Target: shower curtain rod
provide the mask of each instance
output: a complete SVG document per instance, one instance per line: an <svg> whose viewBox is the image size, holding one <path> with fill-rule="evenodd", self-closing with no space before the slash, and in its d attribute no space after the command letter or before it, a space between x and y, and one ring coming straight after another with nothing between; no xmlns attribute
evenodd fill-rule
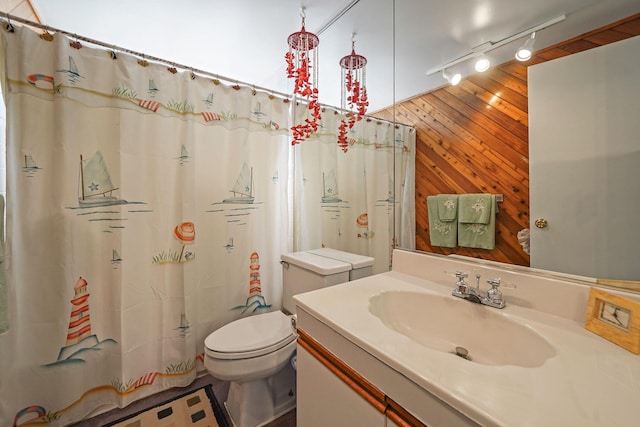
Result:
<svg viewBox="0 0 640 427"><path fill-rule="evenodd" d="M60 33L75 39L84 41L88 43L115 51L127 53L145 60L149 60L196 73L205 76L212 77L219 80L223 80L231 84L240 85L274 95L277 95L284 99L290 99L292 95L248 83L184 65L171 61L137 52L132 50L93 39L72 33L39 23L22 18L3 12L2 14L6 19L9 25L14 21L49 32ZM363 116L374 120L390 124L407 126L413 129L413 126L397 122L368 115ZM322 107L332 109L336 111L348 113L350 111L326 104L321 104Z"/></svg>

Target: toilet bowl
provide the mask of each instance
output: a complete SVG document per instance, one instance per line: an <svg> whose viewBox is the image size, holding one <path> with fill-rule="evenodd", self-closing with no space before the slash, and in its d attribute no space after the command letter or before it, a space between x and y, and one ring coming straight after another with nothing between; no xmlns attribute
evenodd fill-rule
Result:
<svg viewBox="0 0 640 427"><path fill-rule="evenodd" d="M237 320L226 325L209 335L205 340L205 352L204 365L211 375L221 380L230 381L229 392L225 405L234 425L238 427L250 427L261 426L271 421L295 407L295 374L291 361L296 349L296 335L291 326L290 317L279 311L274 311Z"/></svg>
<svg viewBox="0 0 640 427"><path fill-rule="evenodd" d="M296 407L295 365L296 335L291 322L291 316L285 313L295 313L294 295L349 281L349 271L353 268L352 264L334 259L305 252L282 254L281 261L283 272L283 310L259 314L233 321L210 334L205 340L204 366L213 377L230 382L228 396L224 404L235 427L255 427L264 425Z"/></svg>

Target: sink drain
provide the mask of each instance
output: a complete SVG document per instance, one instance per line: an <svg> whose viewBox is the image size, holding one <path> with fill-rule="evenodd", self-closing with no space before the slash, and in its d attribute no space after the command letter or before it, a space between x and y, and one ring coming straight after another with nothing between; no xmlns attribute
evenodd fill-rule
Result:
<svg viewBox="0 0 640 427"><path fill-rule="evenodd" d="M467 360L471 360L471 357L469 356L468 351L467 349L461 346L456 346L454 351L453 354Z"/></svg>

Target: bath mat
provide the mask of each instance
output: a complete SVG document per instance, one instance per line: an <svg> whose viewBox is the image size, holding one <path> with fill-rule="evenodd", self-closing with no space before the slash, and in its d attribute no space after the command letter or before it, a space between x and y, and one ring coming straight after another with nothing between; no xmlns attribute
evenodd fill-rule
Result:
<svg viewBox="0 0 640 427"><path fill-rule="evenodd" d="M215 397L211 385L207 385L201 388L194 390L164 403L159 404L127 417L106 425L113 427L229 427L222 409Z"/></svg>

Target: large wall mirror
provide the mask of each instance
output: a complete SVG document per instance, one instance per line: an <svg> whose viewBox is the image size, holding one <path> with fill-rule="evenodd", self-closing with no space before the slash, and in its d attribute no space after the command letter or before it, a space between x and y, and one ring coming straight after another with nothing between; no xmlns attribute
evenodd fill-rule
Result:
<svg viewBox="0 0 640 427"><path fill-rule="evenodd" d="M623 225L621 220L640 207L638 168L631 166L640 154L636 137L639 132L634 108L628 104L638 98L637 83L624 81L627 71L634 77L640 73L637 54L637 40L622 41L610 35L623 33L625 39L637 36L638 17L620 10L618 15L601 24L597 29L587 28L583 39L576 41L574 33L553 44L556 48L540 49L543 54L526 64L507 59L483 75L467 73L461 84L454 88L447 84L440 73L441 87L411 94L410 101L400 89L406 81L417 78L396 61L394 73L394 106L382 113L392 115L394 121L415 124L419 136L416 169L416 250L443 255L460 255L477 259L481 263L494 261L509 264L516 269L545 270L589 284L599 284L640 291L640 265L637 261L639 229L631 224ZM495 250L472 250L465 248L440 248L430 244L425 199L431 193L489 192L504 195L504 202L500 203ZM555 157L564 168L564 181L571 186L579 181L593 183L589 193L574 191L553 200L556 205L569 205L582 212L579 218L573 212L562 216L579 227L570 232L556 219L541 211L541 198L548 200L558 183L529 163L529 144L541 137L563 153ZM428 12L415 9L414 2L395 2L395 54L399 56L407 49L416 51L416 66L421 68L418 52L425 55L429 53L415 45L411 26L405 25L407 16L416 16ZM556 59L560 67L580 75L583 66L590 67L589 82L582 81L577 92L541 73L531 86L531 70L550 64ZM576 138L574 142L588 145L595 150L589 159L571 154L566 147L567 135L557 128L563 124ZM531 98L544 110L547 100L554 99L554 126L544 126L550 117L531 115ZM609 43L628 51L625 59L605 59L601 52L611 51ZM542 246L542 239L555 232L556 238L549 239L554 250L569 242L569 247L553 252ZM526 229L532 233L527 254L518 233ZM451 45L451 56L438 59L443 62L467 52ZM537 228L534 223L539 217L548 221L548 228ZM592 104L590 113L576 115L578 104L583 109ZM582 165L582 171L573 175L567 168ZM434 78L426 75L427 66L422 66L420 79ZM559 140L543 133L555 128L554 136L563 135ZM587 164L597 165L591 174L584 170ZM574 104L555 107L560 100ZM616 82L605 90L602 82ZM424 15L425 25L431 17ZM596 142L606 144L598 149ZM565 162L567 153L572 160Z"/></svg>

